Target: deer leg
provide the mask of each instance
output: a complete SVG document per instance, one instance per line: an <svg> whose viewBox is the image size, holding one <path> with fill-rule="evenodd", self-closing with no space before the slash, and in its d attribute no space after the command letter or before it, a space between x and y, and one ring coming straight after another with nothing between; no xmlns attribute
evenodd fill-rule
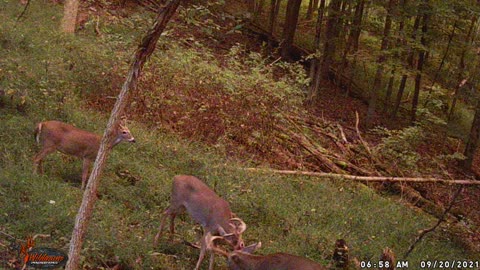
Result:
<svg viewBox="0 0 480 270"><path fill-rule="evenodd" d="M43 159L49 154L55 151L55 148L53 147L45 147L41 149L41 150L34 158L34 173L36 173L43 174L43 170L42 163Z"/></svg>
<svg viewBox="0 0 480 270"><path fill-rule="evenodd" d="M158 241L162 235L163 230L165 225L165 223L167 216L172 216L173 214L171 213L169 208L166 210L165 210L162 216L161 222L158 233L156 235L154 241L154 245L155 247L158 243Z"/></svg>
<svg viewBox="0 0 480 270"><path fill-rule="evenodd" d="M198 270L200 267L201 263L203 260L205 256L206 252L207 245L206 240L206 234L204 234L201 239L201 245L199 258L196 265L195 270Z"/></svg>
<svg viewBox="0 0 480 270"><path fill-rule="evenodd" d="M89 159L85 158L84 158L83 162L82 173L82 184L81 189L84 190L86 186L88 178L89 172L89 170L91 162Z"/></svg>
<svg viewBox="0 0 480 270"><path fill-rule="evenodd" d="M209 265L209 270L213 270L214 262L214 254L211 250L210 252L211 252L210 256Z"/></svg>
<svg viewBox="0 0 480 270"><path fill-rule="evenodd" d="M174 220L176 216L176 213L171 213L170 216L170 240L172 239L175 231L174 224Z"/></svg>

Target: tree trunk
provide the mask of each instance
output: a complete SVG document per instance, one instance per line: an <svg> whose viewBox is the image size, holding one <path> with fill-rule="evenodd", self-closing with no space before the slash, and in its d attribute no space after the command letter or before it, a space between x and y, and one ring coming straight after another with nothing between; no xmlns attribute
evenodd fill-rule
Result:
<svg viewBox="0 0 480 270"><path fill-rule="evenodd" d="M381 83L383 74L384 64L386 57L386 51L388 47L389 42L393 11L395 6L395 0L389 0L387 8L387 14L386 18L381 46L381 50L380 55L377 60L378 67L376 73L374 80L373 86L366 117L365 120L365 126L370 127L372 123L373 116L376 108L376 104L381 90Z"/></svg>
<svg viewBox="0 0 480 270"><path fill-rule="evenodd" d="M470 132L467 143L465 149L464 154L466 158L463 162L462 166L466 169L471 169L476 150L478 146L478 142L480 137L480 102L477 96L477 103L473 120Z"/></svg>
<svg viewBox="0 0 480 270"><path fill-rule="evenodd" d="M284 27L283 36L283 40L281 48L281 54L282 58L286 59L290 59L290 53L291 47L293 43L298 20L301 3L301 0L288 0L286 13Z"/></svg>
<svg viewBox="0 0 480 270"><path fill-rule="evenodd" d="M104 135L103 136L98 154L84 193L81 205L77 214L70 244L67 264L65 269L70 270L75 270L79 269L80 253L84 238L93 212L100 176L104 167L109 151L108 146L112 140L114 127L118 122L125 109L128 99L129 93L135 90L139 76L147 59L153 52L157 42L166 25L177 9L181 0L171 0L159 13L153 27L145 37L136 52L134 60L131 66L126 80L123 86L113 109Z"/></svg>
<svg viewBox="0 0 480 270"><path fill-rule="evenodd" d="M336 50L336 45L338 34L339 29L338 28L338 24L340 15L340 11L342 0L332 0L329 5L328 10L328 16L326 34L324 49L323 59L321 69L321 77L327 80L329 79L330 68L333 63L334 57Z"/></svg>
<svg viewBox="0 0 480 270"><path fill-rule="evenodd" d="M391 97L393 89L394 82L395 76L395 69L392 69L387 87L385 96L384 105L384 114L386 114L388 113L388 109L390 105L391 101Z"/></svg>
<svg viewBox="0 0 480 270"><path fill-rule="evenodd" d="M61 24L61 30L66 33L74 33L76 29L76 23L79 5L79 0L66 0L64 6L64 15Z"/></svg>
<svg viewBox="0 0 480 270"><path fill-rule="evenodd" d="M265 3L265 0L257 0L255 4L254 16L254 21L260 16L262 15Z"/></svg>
<svg viewBox="0 0 480 270"><path fill-rule="evenodd" d="M392 114L392 118L396 117L396 115L399 109L401 101L406 85L406 83L408 76L407 74L404 74L401 79L400 85L397 94L395 105ZM416 16L412 32L412 41L416 41L416 33L419 27L420 23L420 15ZM414 62L414 56L415 52L414 48L410 47L409 50L408 58L407 59L407 63L409 68L413 68Z"/></svg>
<svg viewBox="0 0 480 270"><path fill-rule="evenodd" d="M362 28L362 24L363 8L365 4L365 0L358 0L355 8L355 12L353 16L352 24L350 25L350 29L347 41L347 43L343 52L341 69L338 73L343 74L347 68L349 64L347 58L349 54L358 52L358 41L360 37L360 32ZM347 75L348 81L345 85L346 91L347 96L350 91L350 87L353 80L353 70L354 68L352 64L348 77ZM355 58L356 61L356 55Z"/></svg>
<svg viewBox="0 0 480 270"><path fill-rule="evenodd" d="M411 125L416 121L416 115L419 97L421 86L421 81L426 52L424 48L427 46L426 41L426 37L428 29L428 22L429 16L426 10L429 10L429 5L428 0L425 0L424 5L421 5L420 7L424 13L423 16L422 31L421 42L423 49L419 53L419 57L417 65L417 72L415 80L415 87L414 94L412 100L412 106Z"/></svg>
<svg viewBox="0 0 480 270"><path fill-rule="evenodd" d="M475 27L477 21L477 17L473 15L470 25L466 39L466 43L467 43L462 50L460 57L459 65L458 70L458 74L457 78L458 82L456 87L454 93L453 99L450 108L447 119L450 121L454 111L458 97L458 95L460 88L461 88L464 75L465 65L465 57L468 47L469 46L470 46L473 41L473 30Z"/></svg>
<svg viewBox="0 0 480 270"><path fill-rule="evenodd" d="M320 82L320 70L318 67L320 62L319 58L316 54L311 61L310 72L311 84L309 96L308 98L311 102L318 94ZM317 18L316 27L315 39L314 43L315 47L315 54L319 53L320 49L320 40L323 22L324 11L325 7L325 0L321 0Z"/></svg>
<svg viewBox="0 0 480 270"><path fill-rule="evenodd" d="M315 7L314 6L314 0L309 0L308 8L307 10L305 19L308 20L312 19L313 15L313 11Z"/></svg>
<svg viewBox="0 0 480 270"><path fill-rule="evenodd" d="M278 16L281 0L271 0L270 10L269 21L269 33L270 37L268 43L269 50L273 51L274 43L275 27Z"/></svg>

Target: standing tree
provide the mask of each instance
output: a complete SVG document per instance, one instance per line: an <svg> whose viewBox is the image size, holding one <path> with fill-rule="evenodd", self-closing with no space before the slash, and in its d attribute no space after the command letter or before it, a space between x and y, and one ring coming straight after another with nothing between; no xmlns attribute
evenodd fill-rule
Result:
<svg viewBox="0 0 480 270"><path fill-rule="evenodd" d="M480 101L478 97L477 98L477 99L475 111L473 120L468 138L468 140L464 151L464 155L466 158L463 162L463 167L468 170L471 169L476 150L478 148L478 144L480 137Z"/></svg>
<svg viewBox="0 0 480 270"><path fill-rule="evenodd" d="M341 14L341 10L342 0L331 0L328 9L328 14L326 34L325 38L323 58L322 62L321 71L322 78L328 80L330 76L330 69L334 61L334 57L336 53L336 45L338 36L339 28L339 23Z"/></svg>
<svg viewBox="0 0 480 270"><path fill-rule="evenodd" d="M370 127L375 110L377 101L380 94L384 65L386 58L386 51L388 47L390 37L390 33L392 22L392 16L396 1L394 0L389 0L387 7L387 13L384 28L382 41L380 50L381 50L380 54L377 60L378 67L376 73L374 80L372 91L370 98L368 109L365 121L365 126Z"/></svg>
<svg viewBox="0 0 480 270"><path fill-rule="evenodd" d="M396 115L400 107L401 100L405 89L408 76L405 72L402 76L399 88L397 94L395 104L392 113L392 117L393 119ZM413 48L416 47L412 44L413 45L409 45L408 50L409 50L407 60L407 68L413 68L414 64L415 49ZM414 43L416 42L416 34L418 30L420 23L421 14L418 14L415 19L411 36L411 42ZM404 1L403 11L407 8L407 1Z"/></svg>
<svg viewBox="0 0 480 270"><path fill-rule="evenodd" d="M69 259L65 269L70 270L75 270L79 269L81 247L93 212L93 208L96 200L99 179L109 152L108 146L112 138L114 127L118 122L125 109L128 99L128 94L136 88L137 82L144 65L149 56L153 53L157 42L166 25L177 9L181 0L171 0L164 8L160 10L153 27L145 37L136 52L134 60L130 68L128 75L119 95L111 114L105 133L103 136L98 154L84 193L81 205L77 214L73 231L68 255Z"/></svg>
<svg viewBox="0 0 480 270"><path fill-rule="evenodd" d="M426 58L426 37L428 29L429 11L429 0L425 0L423 5L418 6L423 14L422 23L422 30L421 41L422 49L420 50L417 65L417 73L415 79L415 85L414 94L412 100L411 125L416 121L416 115L419 97L420 91L423 68Z"/></svg>
<svg viewBox="0 0 480 270"><path fill-rule="evenodd" d="M61 22L61 30L66 33L74 33L76 29L76 23L79 5L79 0L66 0L64 6L64 14L63 18Z"/></svg>
<svg viewBox="0 0 480 270"><path fill-rule="evenodd" d="M286 59L290 59L290 51L293 44L295 34L298 21L300 8L302 0L288 0L285 19L283 34L283 39L281 49L281 54L282 58Z"/></svg>
<svg viewBox="0 0 480 270"><path fill-rule="evenodd" d="M315 41L314 40L315 52L315 56L311 59L310 72L311 83L310 90L308 98L309 100L313 100L318 94L321 77L321 73L319 67L319 63L320 63L319 59L318 54L320 50L320 40L323 22L324 11L325 7L325 0L321 0L316 24Z"/></svg>

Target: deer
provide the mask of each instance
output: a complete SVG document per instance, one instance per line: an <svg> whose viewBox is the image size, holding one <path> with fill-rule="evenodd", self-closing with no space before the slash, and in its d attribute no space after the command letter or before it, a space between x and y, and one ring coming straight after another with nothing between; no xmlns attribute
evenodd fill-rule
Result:
<svg viewBox="0 0 480 270"><path fill-rule="evenodd" d="M81 190L85 189L91 164L96 158L100 146L101 136L91 132L80 129L72 125L59 121L46 121L38 123L35 130L34 135L36 141L41 147L40 151L34 156L34 173L43 174L42 160L48 155L56 151L72 156L75 156L83 159L82 176L82 181ZM126 125L126 119L121 123L117 124L115 131L115 138L109 146L111 148L123 141L135 143L135 140Z"/></svg>
<svg viewBox="0 0 480 270"><path fill-rule="evenodd" d="M202 227L204 232L200 240L200 254L194 270L198 270L206 254L207 248L206 235L219 235L234 249L240 249L244 247L244 243L241 236L246 229L246 224L232 212L228 202L220 197L201 180L194 176L186 175L176 175L173 180L172 190L170 204L163 213L159 230L154 239L154 246L157 246L158 242L162 235L165 224L166 218L170 216L170 234L174 235L174 220L177 215L186 211L195 222L199 223ZM210 256L209 270L213 270L214 256L213 251Z"/></svg>
<svg viewBox="0 0 480 270"><path fill-rule="evenodd" d="M206 237L207 249L223 256L227 258L227 263L230 270L268 270L272 269L279 270L326 270L327 268L309 259L286 253L276 253L265 255L253 255L252 253L257 249L261 247L261 242L256 243L231 252L227 252L213 244L216 239L222 239L222 236L214 236L209 233Z"/></svg>

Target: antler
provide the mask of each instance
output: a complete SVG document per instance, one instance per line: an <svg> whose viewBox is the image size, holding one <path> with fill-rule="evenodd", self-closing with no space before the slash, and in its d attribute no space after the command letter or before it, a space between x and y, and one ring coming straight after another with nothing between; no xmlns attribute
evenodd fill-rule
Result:
<svg viewBox="0 0 480 270"><path fill-rule="evenodd" d="M214 240L219 239L224 239L224 237L220 236L213 236L210 232L208 233L207 233L205 237L205 241L207 245L207 250L211 250L216 253L217 253L226 257L228 257L228 252L219 248L214 245Z"/></svg>
<svg viewBox="0 0 480 270"><path fill-rule="evenodd" d="M232 218L230 219L231 223L233 221L237 221L241 224L237 225L231 225L235 227L238 234L242 234L246 229L247 227L245 223L246 222L244 222L239 218Z"/></svg>

